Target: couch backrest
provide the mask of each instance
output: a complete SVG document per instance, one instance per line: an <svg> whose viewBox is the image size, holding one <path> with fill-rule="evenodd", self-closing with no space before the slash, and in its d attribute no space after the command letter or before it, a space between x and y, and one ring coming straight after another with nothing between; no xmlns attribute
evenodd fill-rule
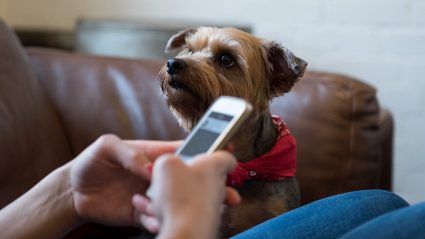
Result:
<svg viewBox="0 0 425 239"><path fill-rule="evenodd" d="M308 72L289 94L276 99L272 105L272 111L283 115L298 142L298 175L303 203L309 202L332 194L369 188L377 188L390 189L391 179L390 173L391 155L384 157L384 153L391 154L392 138L392 116L379 107L376 95L376 90L372 86L347 76L335 74L314 72Z"/></svg>
<svg viewBox="0 0 425 239"><path fill-rule="evenodd" d="M383 128L380 116L382 111L376 97L376 90L371 86L350 77L328 73L308 72L290 93L273 100L271 108L272 112L283 117L298 140L298 170L297 177L301 186L303 203L326 196L352 190L368 188L383 188L382 173L388 173L384 181L390 181L391 168L382 168L382 161L391 161L390 153L388 158L383 158L384 152L391 152L391 147L384 148L384 138L392 138L392 123L390 114L387 118L388 125ZM153 139L182 139L185 135L168 109L160 90L157 73L162 63L152 61L106 58L42 49L29 49L29 54L32 65L37 72L43 87L58 111L71 142L75 155L101 134L114 133L124 138Z"/></svg>
<svg viewBox="0 0 425 239"><path fill-rule="evenodd" d="M51 50L33 48L28 50L32 66L37 73L42 86L53 103L59 114L73 149L73 155L77 154L102 134L111 133L125 139L175 140L184 138L186 134L178 124L170 112L166 104L165 99L160 90L157 74L160 66L157 62L145 60L130 60L98 57Z"/></svg>
<svg viewBox="0 0 425 239"><path fill-rule="evenodd" d="M59 120L50 103L45 96L19 43L15 36L0 19L0 208L13 200L27 190L48 173L71 158L70 150Z"/></svg>

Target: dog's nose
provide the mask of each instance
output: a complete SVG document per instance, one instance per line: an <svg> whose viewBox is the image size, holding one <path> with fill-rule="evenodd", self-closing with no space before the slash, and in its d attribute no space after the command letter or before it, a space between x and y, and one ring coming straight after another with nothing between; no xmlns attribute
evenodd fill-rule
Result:
<svg viewBox="0 0 425 239"><path fill-rule="evenodd" d="M297 71L298 69L298 77L304 76L303 75L306 69L308 64L306 64L308 63L298 58Z"/></svg>
<svg viewBox="0 0 425 239"><path fill-rule="evenodd" d="M167 62L168 71L166 71L170 74L176 74L182 71L186 66L186 64L182 59L172 58L173 59L169 59Z"/></svg>

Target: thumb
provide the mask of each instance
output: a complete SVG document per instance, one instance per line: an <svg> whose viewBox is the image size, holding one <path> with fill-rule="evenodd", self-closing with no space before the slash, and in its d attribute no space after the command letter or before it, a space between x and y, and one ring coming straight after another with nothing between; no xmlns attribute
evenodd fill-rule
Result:
<svg viewBox="0 0 425 239"><path fill-rule="evenodd" d="M150 174L146 167L150 161L145 155L143 151L132 145L126 144L123 140L118 137L114 135L103 135L96 140L87 150L101 155L109 161L116 165L119 165L129 171L136 175L144 178L149 179Z"/></svg>
<svg viewBox="0 0 425 239"><path fill-rule="evenodd" d="M226 175L232 171L233 171L236 166L237 162L233 155L225 151L217 151L211 154L201 154L196 156L191 160L187 162L190 165L197 167L206 168L204 172L213 172L218 175Z"/></svg>
<svg viewBox="0 0 425 239"><path fill-rule="evenodd" d="M229 205L230 206L238 206L241 202L242 199L240 195L234 188L226 187L226 193L225 204Z"/></svg>
<svg viewBox="0 0 425 239"><path fill-rule="evenodd" d="M210 155L210 156L214 163L215 170L220 173L227 174L234 170L237 164L237 161L233 155L226 151L217 151Z"/></svg>

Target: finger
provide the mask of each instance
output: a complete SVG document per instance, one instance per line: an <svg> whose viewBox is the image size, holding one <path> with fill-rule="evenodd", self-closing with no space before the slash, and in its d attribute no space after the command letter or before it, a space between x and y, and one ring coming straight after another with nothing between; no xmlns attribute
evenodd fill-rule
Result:
<svg viewBox="0 0 425 239"><path fill-rule="evenodd" d="M148 204L148 199L145 199L142 195L138 194L134 194L132 198L132 204L134 208L133 213L133 224L136 225L142 225L142 223L140 219L141 215L143 214L146 209L146 205Z"/></svg>
<svg viewBox="0 0 425 239"><path fill-rule="evenodd" d="M215 155L218 169L227 174L228 173L234 170L237 164L237 160L236 159L233 155L228 152L224 151L218 151L214 153Z"/></svg>
<svg viewBox="0 0 425 239"><path fill-rule="evenodd" d="M145 155L145 151L133 145L127 143L114 135L104 135L99 138L93 145L94 149L101 153L106 158L111 161L120 165L134 174L142 177L148 180L150 179L151 174L148 169L148 164L152 161ZM146 148L149 148L149 145L146 145Z"/></svg>
<svg viewBox="0 0 425 239"><path fill-rule="evenodd" d="M235 145L233 143L229 143L225 148L225 150L227 150L229 152L233 154L235 151Z"/></svg>
<svg viewBox="0 0 425 239"><path fill-rule="evenodd" d="M175 175L173 174L178 173L181 168L187 167L184 162L184 161L181 160L179 156L172 154L164 154L166 155L162 155L156 160L155 165L153 169L153 174L155 175L157 171L159 171L163 174L170 176Z"/></svg>
<svg viewBox="0 0 425 239"><path fill-rule="evenodd" d="M109 159L118 163L123 167L128 170L134 174L142 177L146 179L150 179L150 174L148 168L150 161L146 156L143 151L136 148L130 145L126 144L121 140L113 140L113 139L105 143L105 147L109 154Z"/></svg>
<svg viewBox="0 0 425 239"><path fill-rule="evenodd" d="M132 198L132 202L134 207L142 214L147 214L145 215L153 216L155 215L154 212L152 205L149 199L146 197L139 194L135 194Z"/></svg>
<svg viewBox="0 0 425 239"><path fill-rule="evenodd" d="M235 189L228 187L226 187L226 191L225 204L231 206L236 206L240 204L242 200L241 196L240 195Z"/></svg>
<svg viewBox="0 0 425 239"><path fill-rule="evenodd" d="M147 205L149 204L149 200L145 197L139 194L134 194L132 198L132 203L135 208L142 213L146 213L147 211Z"/></svg>
<svg viewBox="0 0 425 239"><path fill-rule="evenodd" d="M140 222L148 231L152 233L156 233L159 231L160 227L160 222L154 217L146 215L141 215L140 218Z"/></svg>
<svg viewBox="0 0 425 239"><path fill-rule="evenodd" d="M192 159L194 160L189 161L189 164L198 167L205 167L208 169L218 173L227 175L227 174L235 169L237 162L234 156L228 152L221 150L208 155L202 154L197 156Z"/></svg>
<svg viewBox="0 0 425 239"><path fill-rule="evenodd" d="M182 141L163 141L141 140L128 140L124 142L129 145L133 146L138 149L143 151L146 157L150 159L152 161L158 158L160 155L168 153L174 153L180 145L181 145Z"/></svg>

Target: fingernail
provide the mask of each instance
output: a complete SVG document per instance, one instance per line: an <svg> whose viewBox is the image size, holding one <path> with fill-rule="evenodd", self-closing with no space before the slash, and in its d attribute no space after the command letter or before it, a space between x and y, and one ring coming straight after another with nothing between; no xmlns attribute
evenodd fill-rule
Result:
<svg viewBox="0 0 425 239"><path fill-rule="evenodd" d="M148 173L150 178L148 179L151 179L153 174L153 168L154 164L152 163L148 163L145 167L145 169Z"/></svg>
<svg viewBox="0 0 425 239"><path fill-rule="evenodd" d="M151 175L153 171L153 163L149 163L146 167L147 170Z"/></svg>

